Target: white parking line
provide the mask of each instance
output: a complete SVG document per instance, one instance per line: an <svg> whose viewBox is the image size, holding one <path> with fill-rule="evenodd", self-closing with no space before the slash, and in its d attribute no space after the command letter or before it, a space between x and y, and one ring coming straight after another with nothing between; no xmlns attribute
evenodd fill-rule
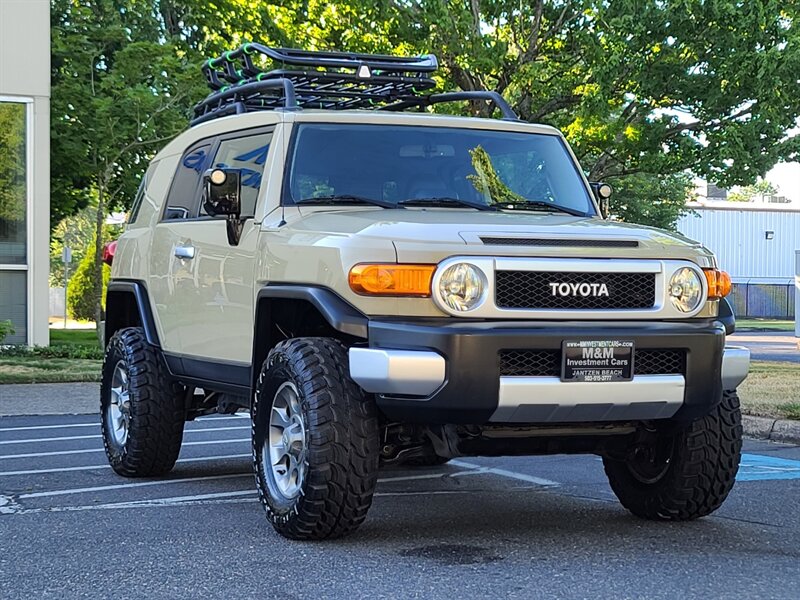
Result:
<svg viewBox="0 0 800 600"><path fill-rule="evenodd" d="M97 449L87 449L60 451L6 455L0 455L0 459L29 458L76 454L98 452L104 452L102 447ZM216 440L189 442L184 442L181 447L188 446L218 444L225 444L245 442L251 442L250 438L245 438L241 439L221 440Z"/></svg>
<svg viewBox="0 0 800 600"><path fill-rule="evenodd" d="M0 441L0 445L46 442L63 441L90 439L97 439L102 438L102 434L93 434L82 436L69 436L49 438L34 438L15 440ZM205 428L199 429L185 429L184 433L200 433L235 430L249 430L250 426L234 426L232 427Z"/></svg>
<svg viewBox="0 0 800 600"><path fill-rule="evenodd" d="M252 473L240 473L236 474L232 474L175 479L119 484L91 487L48 491L23 494L15 497L22 499L48 497L64 495L70 495L93 492L132 488L157 486L202 481L206 481L239 478L252 477Z"/></svg>
<svg viewBox="0 0 800 600"><path fill-rule="evenodd" d="M433 479L444 479L450 477L476 475L483 473L483 470L468 470L470 471L448 472L431 473L418 475L383 478L378 479L378 483L390 483L395 482L416 480Z"/></svg>
<svg viewBox="0 0 800 600"><path fill-rule="evenodd" d="M43 469L0 472L0 476L36 475L41 474L56 473L72 471L79 471L103 469L110 469L111 467L107 464L84 466ZM245 454L234 454L214 456L208 456L179 459L177 463L197 462L241 458L251 458L252 454L249 453Z"/></svg>
<svg viewBox="0 0 800 600"><path fill-rule="evenodd" d="M58 425L21 426L17 427L6 427L0 428L0 432L22 431L33 430L54 429L84 427L99 427L99 421L95 421L90 423L70 423ZM228 416L208 416L195 419L195 421L215 421L232 419L249 418L249 414L244 413Z"/></svg>
<svg viewBox="0 0 800 600"><path fill-rule="evenodd" d="M101 504L70 506L59 506L36 508L23 508L11 498L0 495L0 514L22 514L67 512L129 508L184 506L213 503L248 502L258 501L255 490L245 490L241 491L213 493L207 494L121 502ZM243 496L252 496L249 498L239 498Z"/></svg>
<svg viewBox="0 0 800 600"><path fill-rule="evenodd" d="M136 508L180 507L185 506L216 504L245 503L254 503L259 501L255 490L241 490L243 491L225 492L142 500L100 504L69 506L58 506L38 508L23 508L11 498L0 496L0 514L22 514L68 512ZM378 492L373 495L377 497L422 496L486 493L496 493L496 490L440 490L438 491L403 492ZM532 488L517 488L507 492L528 492Z"/></svg>
<svg viewBox="0 0 800 600"><path fill-rule="evenodd" d="M15 427L0 428L0 432L23 431L31 430L54 429L66 428L85 427L95 427L99 426L99 422L94 422L92 423L69 424L57 425L27 426Z"/></svg>
<svg viewBox="0 0 800 600"><path fill-rule="evenodd" d="M560 483L554 481L525 474L510 471L502 469L483 467L483 466L458 460L450 460L449 465L470 469L476 469L483 473L489 473L538 485L542 486L555 487L560 486Z"/></svg>

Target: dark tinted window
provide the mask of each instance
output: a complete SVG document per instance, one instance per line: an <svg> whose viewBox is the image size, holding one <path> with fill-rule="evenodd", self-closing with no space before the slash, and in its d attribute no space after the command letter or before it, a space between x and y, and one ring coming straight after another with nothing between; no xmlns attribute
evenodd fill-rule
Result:
<svg viewBox="0 0 800 600"><path fill-rule="evenodd" d="M297 130L284 201L290 203L327 196L352 195L390 202L414 199L452 198L488 204L543 202L590 214L595 213L589 195L575 163L558 135L436 127L337 124L300 124Z"/></svg>
<svg viewBox="0 0 800 600"><path fill-rule="evenodd" d="M127 223L134 223L138 216L145 194L146 187L157 163L151 163L142 179L128 215Z"/></svg>
<svg viewBox="0 0 800 600"><path fill-rule="evenodd" d="M188 218L193 216L196 212L200 197L200 180L207 167L209 153L211 146L210 142L205 142L191 148L182 156L173 179L163 217L163 220Z"/></svg>
<svg viewBox="0 0 800 600"><path fill-rule="evenodd" d="M214 168L232 168L241 170L241 217L252 217L255 212L255 208L262 179L266 160L271 142L272 132L258 134L222 140L215 154L212 166ZM201 205L200 212L201 217L206 214Z"/></svg>

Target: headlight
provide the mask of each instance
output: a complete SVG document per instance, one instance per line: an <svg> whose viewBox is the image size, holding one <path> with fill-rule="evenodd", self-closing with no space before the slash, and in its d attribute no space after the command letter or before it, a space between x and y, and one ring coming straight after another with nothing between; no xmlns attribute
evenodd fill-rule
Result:
<svg viewBox="0 0 800 600"><path fill-rule="evenodd" d="M465 263L456 263L446 268L438 282L438 294L445 305L456 311L469 311L483 302L488 283L482 271L472 265Z"/></svg>
<svg viewBox="0 0 800 600"><path fill-rule="evenodd" d="M675 272L672 276L669 283L668 294L674 306L680 311L686 313L692 312L699 306L703 299L703 289L700 275L694 270L687 267L683 267Z"/></svg>

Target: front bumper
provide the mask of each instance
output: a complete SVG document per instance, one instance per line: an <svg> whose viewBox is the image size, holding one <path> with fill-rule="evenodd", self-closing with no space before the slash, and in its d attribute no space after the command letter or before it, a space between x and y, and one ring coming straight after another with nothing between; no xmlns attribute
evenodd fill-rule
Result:
<svg viewBox="0 0 800 600"><path fill-rule="evenodd" d="M531 323L429 319L409 320L370 320L368 347L355 347L350 350L350 375L365 391L376 394L378 405L389 419L412 422L478 424L489 422L523 423L610 421L666 419L692 420L708 413L720 400L723 389L734 389L747 375L750 353L744 348L724 348L725 335L722 323L715 321L684 323L574 323L547 322ZM635 375L630 382L563 382L557 377L501 376L498 357L501 350L559 350L564 339L596 340L633 339L636 349L678 349L686 352L685 370L680 374Z"/></svg>

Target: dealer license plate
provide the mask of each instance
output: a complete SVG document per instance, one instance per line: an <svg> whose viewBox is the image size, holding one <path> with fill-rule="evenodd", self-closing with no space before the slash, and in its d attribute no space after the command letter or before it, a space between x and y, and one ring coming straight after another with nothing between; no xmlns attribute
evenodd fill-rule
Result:
<svg viewBox="0 0 800 600"><path fill-rule="evenodd" d="M597 382L628 381L632 379L634 346L634 341L604 340L598 341L563 341L562 346L562 381L569 382Z"/></svg>

